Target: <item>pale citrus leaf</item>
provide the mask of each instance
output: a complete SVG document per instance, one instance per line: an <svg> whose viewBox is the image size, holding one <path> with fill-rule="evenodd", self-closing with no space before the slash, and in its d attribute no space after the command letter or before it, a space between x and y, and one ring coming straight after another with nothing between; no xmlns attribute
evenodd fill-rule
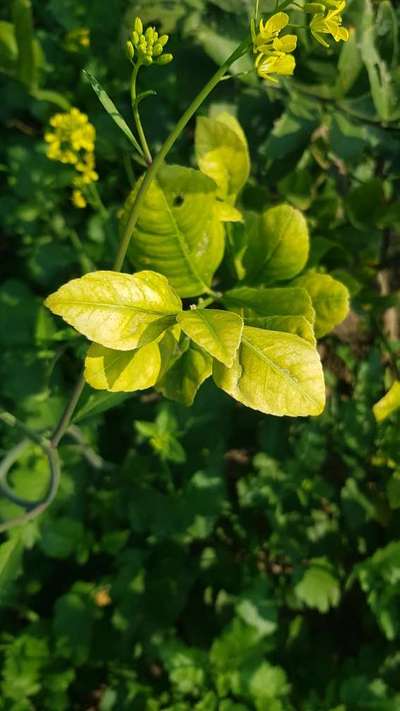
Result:
<svg viewBox="0 0 400 711"><path fill-rule="evenodd" d="M165 166L159 171L157 179L153 181L142 203L129 251L129 256L136 267L153 269L167 277L170 283L182 297L197 296L210 290L212 278L222 259L224 250L224 228L215 213L216 195L217 186L211 179L197 170L176 166ZM123 227L126 223L130 209L141 183L140 180L127 200L121 222Z"/></svg>
<svg viewBox="0 0 400 711"><path fill-rule="evenodd" d="M322 274L314 272L309 272L295 280L296 285L306 289L310 295L316 316L315 323L315 333L318 339L325 335L344 320L349 312L349 300L350 298L348 289L339 281L326 274Z"/></svg>
<svg viewBox="0 0 400 711"><path fill-rule="evenodd" d="M260 283L280 281L290 279L300 273L306 264L309 253L309 235L306 221L301 212L288 205L284 204L269 209L260 215L252 213L247 216L248 246L244 261L248 277Z"/></svg>
<svg viewBox="0 0 400 711"><path fill-rule="evenodd" d="M151 343L133 351L116 351L94 343L89 349L85 361L85 378L88 384L99 390L106 390L112 392L132 392L149 388L155 385L160 373L161 363L160 349L157 343Z"/></svg>
<svg viewBox="0 0 400 711"><path fill-rule="evenodd" d="M245 318L256 315L268 317L277 316L303 316L312 324L314 323L315 315L311 299L307 291L303 288L298 287L264 288L240 287L225 292L223 299L223 303L228 307L238 311Z"/></svg>
<svg viewBox="0 0 400 711"><path fill-rule="evenodd" d="M373 407L373 412L376 420L380 422L384 420L396 411L400 409L400 381L395 381L389 390Z"/></svg>
<svg viewBox="0 0 400 711"><path fill-rule="evenodd" d="M107 271L99 271L90 273L69 282L47 298L46 305L53 313L62 316L64 320L89 339L108 348L127 351L139 347L157 339L162 332L175 322L177 313L182 309L182 303L164 276L150 271L144 271L132 275Z"/></svg>
<svg viewBox="0 0 400 711"><path fill-rule="evenodd" d="M325 389L322 368L318 352L310 343L292 334L245 326L243 330L242 341L233 365L230 369L214 361L213 373L216 384L234 398L248 407L269 414L280 416L286 415L295 417L320 414L323 410L325 402Z"/></svg>
<svg viewBox="0 0 400 711"><path fill-rule="evenodd" d="M213 309L197 309L182 312L178 317L178 322L185 334L215 358L229 367L233 364L233 361L241 339L243 324L242 318L238 315L231 312Z"/></svg>
<svg viewBox="0 0 400 711"><path fill-rule="evenodd" d="M213 118L201 117L197 119L195 143L197 160L201 171L212 178L218 186L218 196L234 204L239 193L247 181L250 173L250 158L246 139L240 125L234 117L226 113L222 113Z"/></svg>

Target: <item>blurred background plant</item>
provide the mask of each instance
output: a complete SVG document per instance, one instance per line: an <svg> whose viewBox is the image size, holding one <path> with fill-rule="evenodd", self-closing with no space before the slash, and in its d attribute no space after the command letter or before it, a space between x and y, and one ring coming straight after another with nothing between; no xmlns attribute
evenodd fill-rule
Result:
<svg viewBox="0 0 400 711"><path fill-rule="evenodd" d="M274 85L257 80L250 55L237 62L233 79L224 82L202 110L212 115L224 109L238 115L251 145L253 174L242 200L249 209L285 201L305 211L312 235L312 264L337 276L352 292L352 316L321 346L330 397L325 414L310 420L275 419L243 410L208 383L190 411L148 393L138 396L85 394L62 450L64 466L59 497L44 517L12 532L0 545L0 710L19 711L34 709L131 709L305 711L397 711L400 705L399 663L400 555L399 361L400 171L399 10L395 3L352 0L344 18L350 34L348 42L319 47L305 28L299 30L295 75ZM1 169L0 226L0 391L1 403L34 428L47 430L61 414L86 347L70 328L60 329L41 304L45 294L92 265L108 268L116 249L118 212L137 174L127 141L101 107L81 69L98 77L127 119L130 108L130 73L125 46L136 15L168 35L175 63L161 72L142 72L143 88L158 90L157 110L151 96L141 106L150 144L157 149L195 93L247 33L254 2L247 0L112 1L20 0L0 6ZM96 131L96 170L102 177L97 197L84 211L71 205L71 166L47 160L44 136L52 115L73 108L86 115ZM47 464L40 447L28 447L11 472L16 493L35 500L46 488ZM171 162L193 160L193 123L171 154ZM19 441L15 432L0 426L2 455ZM15 516L19 507L0 499L0 516ZM302 12L292 4L296 24L305 25ZM274 12L275 2L264 1L261 11Z"/></svg>

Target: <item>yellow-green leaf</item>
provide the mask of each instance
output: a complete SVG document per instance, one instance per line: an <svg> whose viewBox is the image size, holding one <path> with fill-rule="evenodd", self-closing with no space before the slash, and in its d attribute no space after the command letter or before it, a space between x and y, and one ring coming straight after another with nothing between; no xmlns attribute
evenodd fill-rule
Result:
<svg viewBox="0 0 400 711"><path fill-rule="evenodd" d="M384 420L400 408L400 381L395 381L389 390L373 407L373 412L376 420L380 422Z"/></svg>
<svg viewBox="0 0 400 711"><path fill-rule="evenodd" d="M307 291L303 288L298 287L266 288L241 287L224 292L223 303L229 308L237 311L246 319L255 315L267 317L278 316L303 316L312 324L314 323L315 315L311 299Z"/></svg>
<svg viewBox="0 0 400 711"><path fill-rule="evenodd" d="M284 204L269 209L260 215L251 212L247 217L248 247L244 261L248 277L252 280L261 283L267 283L290 279L302 271L307 261L309 253L309 235L306 221L301 212L288 205Z"/></svg>
<svg viewBox="0 0 400 711"><path fill-rule="evenodd" d="M214 207L215 214L218 220L222 222L242 222L243 218L242 213L236 208L232 205L227 202L217 200L215 203L215 209Z"/></svg>
<svg viewBox="0 0 400 711"><path fill-rule="evenodd" d="M167 277L170 283L182 297L196 296L208 291L211 285L212 278L222 259L224 250L224 229L215 212L216 196L217 188L213 180L197 170L175 166L164 166L159 172L157 179L153 181L143 201L129 251L129 256L136 267L153 269ZM139 181L127 201L122 219L122 225L126 224L131 206L141 183Z"/></svg>
<svg viewBox="0 0 400 711"><path fill-rule="evenodd" d="M145 271L132 275L107 271L99 271L90 273L69 282L47 298L46 305L53 313L62 316L64 320L89 339L108 348L126 351L145 345L153 341L175 321L176 315L182 308L182 303L164 276L150 271Z"/></svg>
<svg viewBox="0 0 400 711"><path fill-rule="evenodd" d="M186 349L181 356L164 375L157 384L157 387L164 396L170 399L175 400L187 406L191 406L199 389L202 384L212 373L212 358L202 350L198 348L195 344L191 343Z"/></svg>
<svg viewBox="0 0 400 711"><path fill-rule="evenodd" d="M270 330L274 330L292 333L306 339L314 344L315 340L313 326L315 315L310 296L306 290L298 287L272 288L262 288L240 287L224 293L223 303L238 313L242 316L246 325Z"/></svg>
<svg viewBox="0 0 400 711"><path fill-rule="evenodd" d="M233 361L241 339L243 324L242 318L238 315L234 313L215 309L197 309L182 312L178 317L178 322L185 334L215 358L229 367L233 364Z"/></svg>
<svg viewBox="0 0 400 711"><path fill-rule="evenodd" d="M218 186L218 196L234 204L239 193L247 181L250 171L250 158L246 139L240 125L234 117L226 113L221 113L214 118L200 117L197 121L195 142L197 160L201 171L212 178Z"/></svg>
<svg viewBox="0 0 400 711"><path fill-rule="evenodd" d="M234 398L249 407L267 414L295 416L319 415L323 410L325 402L325 389L322 368L318 353L311 344L295 335L245 326L243 330L242 342L233 365L230 369L214 360L213 374L216 384Z"/></svg>
<svg viewBox="0 0 400 711"><path fill-rule="evenodd" d="M133 351L116 351L97 344L92 344L88 351L85 361L85 378L88 384L99 390L106 390L112 392L132 392L149 388L155 385L159 376L161 365L160 349L157 343L150 343Z"/></svg>
<svg viewBox="0 0 400 711"><path fill-rule="evenodd" d="M296 280L296 285L307 290L311 298L316 315L315 324L315 333L318 339L325 335L344 320L349 312L349 293L347 288L339 281L326 274L321 274L314 272L308 272Z"/></svg>

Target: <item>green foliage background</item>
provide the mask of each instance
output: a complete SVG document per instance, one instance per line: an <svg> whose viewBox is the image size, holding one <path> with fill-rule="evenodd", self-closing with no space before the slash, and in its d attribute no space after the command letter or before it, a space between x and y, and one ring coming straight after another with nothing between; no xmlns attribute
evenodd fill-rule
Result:
<svg viewBox="0 0 400 711"><path fill-rule="evenodd" d="M11 534L0 547L0 707L1 711L61 710L294 711L397 711L400 707L400 493L399 414L377 425L371 407L383 395L396 371L396 342L386 340L383 324L398 305L400 202L399 10L393 2L352 1L345 22L355 30L345 48L316 49L304 31L295 78L269 90L248 75L222 83L203 112L224 108L236 112L250 141L254 173L243 199L249 209L284 200L305 211L312 232L312 263L340 278L352 292L353 311L350 319L321 345L329 395L325 414L308 420L269 418L241 407L207 383L190 411L149 394L127 397L106 396L101 404L86 392L62 449L63 471L60 495L45 516ZM171 32L175 64L144 76L159 95L142 105L151 143L157 148L193 96L246 31L251 0L188 0L166 1L34 0L36 50L25 46L24 64L2 23L11 21L11 4L0 7L1 170L0 225L0 401L33 427L45 430L57 421L78 373L86 345L70 328L63 328L41 306L44 296L91 263L109 269L117 244L117 216L134 178L125 139L106 115L80 71L85 68L99 78L125 116L129 117L128 66L123 53L124 40L135 13ZM69 172L47 160L42 136L50 115L71 103L87 113L98 130L96 152L102 198L111 215L73 209L69 201ZM29 446L13 469L12 482L19 494L36 499L46 487L47 465L39 450ZM187 164L193 161L193 124L170 158ZM91 28L91 49L75 46L67 34L78 27ZM0 446L3 455L18 442L16 433L2 427ZM0 498L2 519L19 512L13 505Z"/></svg>

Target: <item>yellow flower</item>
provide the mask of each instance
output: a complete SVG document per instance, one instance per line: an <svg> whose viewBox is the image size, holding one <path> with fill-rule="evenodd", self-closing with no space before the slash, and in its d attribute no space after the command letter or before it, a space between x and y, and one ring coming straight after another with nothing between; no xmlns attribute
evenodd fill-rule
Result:
<svg viewBox="0 0 400 711"><path fill-rule="evenodd" d="M252 26L253 50L257 55L255 63L258 75L262 78L266 79L274 83L278 82L271 75L275 74L288 76L293 74L295 66L295 59L291 54L296 49L297 43L297 35L289 35L279 36L281 32L289 23L289 16L283 12L276 13L265 22L260 21L258 35Z"/></svg>
<svg viewBox="0 0 400 711"><path fill-rule="evenodd" d="M268 55L260 55L260 60L257 65L257 71L259 76L274 83L278 83L276 79L271 75L275 74L287 76L293 75L295 67L295 58L290 54L276 52Z"/></svg>
<svg viewBox="0 0 400 711"><path fill-rule="evenodd" d="M72 202L75 207L81 209L85 208L87 204L87 202L84 196L81 191L77 189L73 191L72 196Z"/></svg>
<svg viewBox="0 0 400 711"><path fill-rule="evenodd" d="M72 108L71 111L54 115L50 120L50 125L53 130L47 131L44 137L47 144L47 155L49 159L74 166L76 172L72 182L74 189L72 196L72 201L76 208L85 208L87 203L84 193L85 187L98 180L99 177L95 169L95 157L94 153L95 141L95 128L89 121L87 115L82 113L76 108Z"/></svg>
<svg viewBox="0 0 400 711"><path fill-rule="evenodd" d="M293 47L290 49L280 49L279 51L289 52L294 51L297 43L297 37L294 35L288 35L281 39L278 39L279 33L289 24L289 16L283 12L278 12L266 21L260 20L259 31L257 35L254 32L253 37L254 52L265 54L273 49L278 49L278 47L274 47L274 43L286 42L288 47Z"/></svg>
<svg viewBox="0 0 400 711"><path fill-rule="evenodd" d="M328 10L327 15L319 14L314 15L310 23L311 32L314 38L321 44L326 47L330 46L323 37L324 34L330 34L336 42L343 41L347 41L349 38L349 31L344 27L342 27L342 20L341 13L347 4L342 0L342 2L338 2L334 10Z"/></svg>

